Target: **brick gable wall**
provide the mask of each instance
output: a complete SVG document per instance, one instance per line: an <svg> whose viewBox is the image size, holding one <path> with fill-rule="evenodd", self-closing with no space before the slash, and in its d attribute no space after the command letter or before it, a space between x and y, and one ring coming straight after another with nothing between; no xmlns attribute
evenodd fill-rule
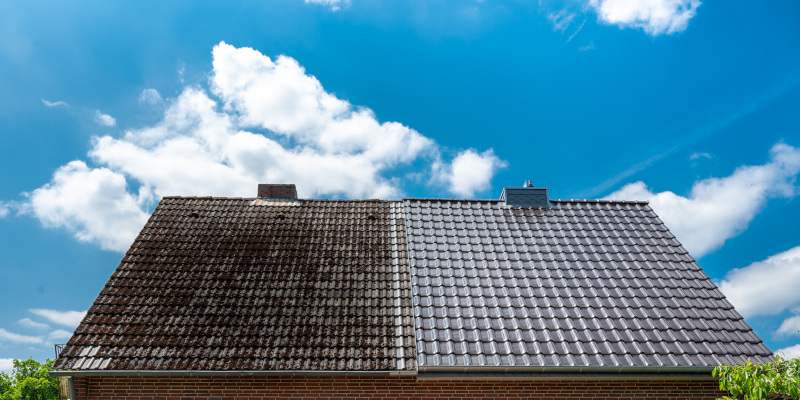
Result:
<svg viewBox="0 0 800 400"><path fill-rule="evenodd" d="M300 398L307 399L357 399L372 398L388 400L393 399L497 399L641 399L688 400L715 399L722 396L715 380L527 380L478 380L470 379L418 380L412 377L389 377L383 378L361 377L340 378L328 377L75 377L77 400L248 400Z"/></svg>

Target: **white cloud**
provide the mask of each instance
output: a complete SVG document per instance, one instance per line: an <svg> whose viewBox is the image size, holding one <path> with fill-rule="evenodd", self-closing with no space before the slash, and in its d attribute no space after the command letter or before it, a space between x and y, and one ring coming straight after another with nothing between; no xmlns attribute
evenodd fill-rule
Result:
<svg viewBox="0 0 800 400"><path fill-rule="evenodd" d="M99 243L102 248L110 250L123 251L130 245L138 232L149 217L141 208L142 197L127 193L125 176L105 168L90 169L83 161L72 161L56 171L51 182L27 194L29 201L27 209L41 221L46 227L67 229L80 241Z"/></svg>
<svg viewBox="0 0 800 400"><path fill-rule="evenodd" d="M13 371L13 363L14 359L8 358L0 358L0 373L4 373L9 374Z"/></svg>
<svg viewBox="0 0 800 400"><path fill-rule="evenodd" d="M350 0L304 0L306 4L316 4L328 7L332 11L339 11L342 7L346 7L350 5Z"/></svg>
<svg viewBox="0 0 800 400"><path fill-rule="evenodd" d="M710 159L714 157L710 153L704 152L696 152L692 154L691 154L689 158L691 160L696 160L702 158Z"/></svg>
<svg viewBox="0 0 800 400"><path fill-rule="evenodd" d="M6 217L9 213L9 209L10 209L9 205L3 202L0 202L0 218L2 218Z"/></svg>
<svg viewBox="0 0 800 400"><path fill-rule="evenodd" d="M579 51L585 52L586 51L594 50L596 48L593 42L588 43L590 44L584 45L579 47Z"/></svg>
<svg viewBox="0 0 800 400"><path fill-rule="evenodd" d="M0 342L7 342L23 344L43 344L44 342L41 337L23 335L9 332L2 328L0 328Z"/></svg>
<svg viewBox="0 0 800 400"><path fill-rule="evenodd" d="M140 103L147 104L151 105L160 104L163 100L160 94L157 90L152 88L148 88L143 90L140 94L138 100Z"/></svg>
<svg viewBox="0 0 800 400"><path fill-rule="evenodd" d="M51 328L47 324L34 321L29 318L24 318L20 320L19 319L18 323L26 327L37 329L47 329Z"/></svg>
<svg viewBox="0 0 800 400"><path fill-rule="evenodd" d="M95 122L102 126L111 127L115 125L116 121L113 117L109 116L111 115L105 114L96 109L95 114Z"/></svg>
<svg viewBox="0 0 800 400"><path fill-rule="evenodd" d="M765 260L753 263L744 268L731 270L719 284L720 289L735 307L739 313L746 317L757 315L773 315L778 314L787 309L800 305L800 250L800 245L787 251L771 256Z"/></svg>
<svg viewBox="0 0 800 400"><path fill-rule="evenodd" d="M491 179L498 169L505 167L506 164L495 156L493 151L490 149L480 153L472 149L468 149L458 154L450 165L445 166L438 163L434 164L434 179L447 184L451 192L466 197L474 196L475 192L487 189L490 185Z"/></svg>
<svg viewBox="0 0 800 400"><path fill-rule="evenodd" d="M779 328L776 332L776 334L783 336L800 334L800 315L796 315L783 321ZM795 268L800 268L800 262L798 262Z"/></svg>
<svg viewBox="0 0 800 400"><path fill-rule="evenodd" d="M569 11L565 9L562 9L556 12L550 13L547 16L548 20L553 24L553 28L555 31L559 31L563 33L570 25L574 18L575 18L576 14Z"/></svg>
<svg viewBox="0 0 800 400"><path fill-rule="evenodd" d="M670 34L683 31L687 28L689 20L695 16L697 8L702 4L697 0L589 0L589 4L597 13L600 20L605 23L627 27L641 28L647 33L653 36L664 34Z"/></svg>
<svg viewBox="0 0 800 400"><path fill-rule="evenodd" d="M783 357L789 359L796 358L800 358L800 343L792 346L780 349L774 352L775 354L779 354Z"/></svg>
<svg viewBox="0 0 800 400"><path fill-rule="evenodd" d="M61 311L46 309L31 309L29 311L46 319L53 323L74 328L78 325L85 315L87 311Z"/></svg>
<svg viewBox="0 0 800 400"><path fill-rule="evenodd" d="M66 102L62 101L58 101L52 102L42 98L41 100L44 105L48 107L68 106L68 104Z"/></svg>
<svg viewBox="0 0 800 400"><path fill-rule="evenodd" d="M720 247L728 239L737 235L743 231L769 198L792 197L796 195L797 189L794 184L800 168L800 150L785 144L776 144L771 150L769 163L757 166L744 166L739 168L730 176L723 178L712 178L695 182L687 198L668 191L653 194L642 181L629 184L606 197L610 199L646 200L689 252L697 259Z"/></svg>
<svg viewBox="0 0 800 400"><path fill-rule="evenodd" d="M72 335L74 333L64 330L60 329L52 331L48 336L49 341L65 341L69 339Z"/></svg>
<svg viewBox="0 0 800 400"><path fill-rule="evenodd" d="M220 42L213 50L213 70L210 76L211 94L197 87L188 87L177 97L167 102L162 120L154 125L128 131L121 137L102 136L94 139L89 155L95 166L76 160L58 169L49 183L31 193L23 210L38 217L45 226L68 229L80 240L98 243L106 249L124 251L139 232L154 201L164 195L201 195L253 197L257 183L295 183L301 197L395 198L401 195L403 180L434 162L449 175L446 181L454 193L461 194L487 188L497 167L504 164L490 151L479 154L473 150L460 154L452 165L442 158L442 151L435 141L398 122L380 122L370 109L353 105L326 91L320 82L291 57L279 56L273 60L250 48L237 48Z"/></svg>

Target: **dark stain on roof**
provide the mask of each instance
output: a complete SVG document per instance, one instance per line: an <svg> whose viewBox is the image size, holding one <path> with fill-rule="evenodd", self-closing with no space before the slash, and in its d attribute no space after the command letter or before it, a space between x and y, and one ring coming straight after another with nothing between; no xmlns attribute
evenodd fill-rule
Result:
<svg viewBox="0 0 800 400"><path fill-rule="evenodd" d="M394 215L389 201L370 200L360 201L313 200L269 201L261 199L164 197L56 361L54 369L145 370L281 370L358 371L415 370L415 354L410 304L411 300L402 205Z"/></svg>

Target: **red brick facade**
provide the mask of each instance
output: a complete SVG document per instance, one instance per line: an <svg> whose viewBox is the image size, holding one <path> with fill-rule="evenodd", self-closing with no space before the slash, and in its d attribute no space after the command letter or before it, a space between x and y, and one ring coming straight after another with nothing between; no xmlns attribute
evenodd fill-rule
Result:
<svg viewBox="0 0 800 400"><path fill-rule="evenodd" d="M461 380L457 379L439 380L418 380L412 377L388 377L384 378L358 377L342 378L322 377L81 377L75 379L77 400L248 400L301 398L306 399L437 399L545 399L651 399L678 400L713 399L722 396L715 380L532 380Z"/></svg>

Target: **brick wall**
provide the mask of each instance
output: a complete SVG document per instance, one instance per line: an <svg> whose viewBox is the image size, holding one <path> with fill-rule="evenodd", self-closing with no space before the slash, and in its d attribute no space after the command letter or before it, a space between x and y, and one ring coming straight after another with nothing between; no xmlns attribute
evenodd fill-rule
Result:
<svg viewBox="0 0 800 400"><path fill-rule="evenodd" d="M399 399L496 399L601 399L605 400L620 399L714 399L722 395L717 389L717 382L712 380L665 380L591 381L581 380L563 381L464 380L421 380L395 377L379 378L285 377L81 377L75 379L77 400L247 400L300 398L309 399L354 399L358 398Z"/></svg>

